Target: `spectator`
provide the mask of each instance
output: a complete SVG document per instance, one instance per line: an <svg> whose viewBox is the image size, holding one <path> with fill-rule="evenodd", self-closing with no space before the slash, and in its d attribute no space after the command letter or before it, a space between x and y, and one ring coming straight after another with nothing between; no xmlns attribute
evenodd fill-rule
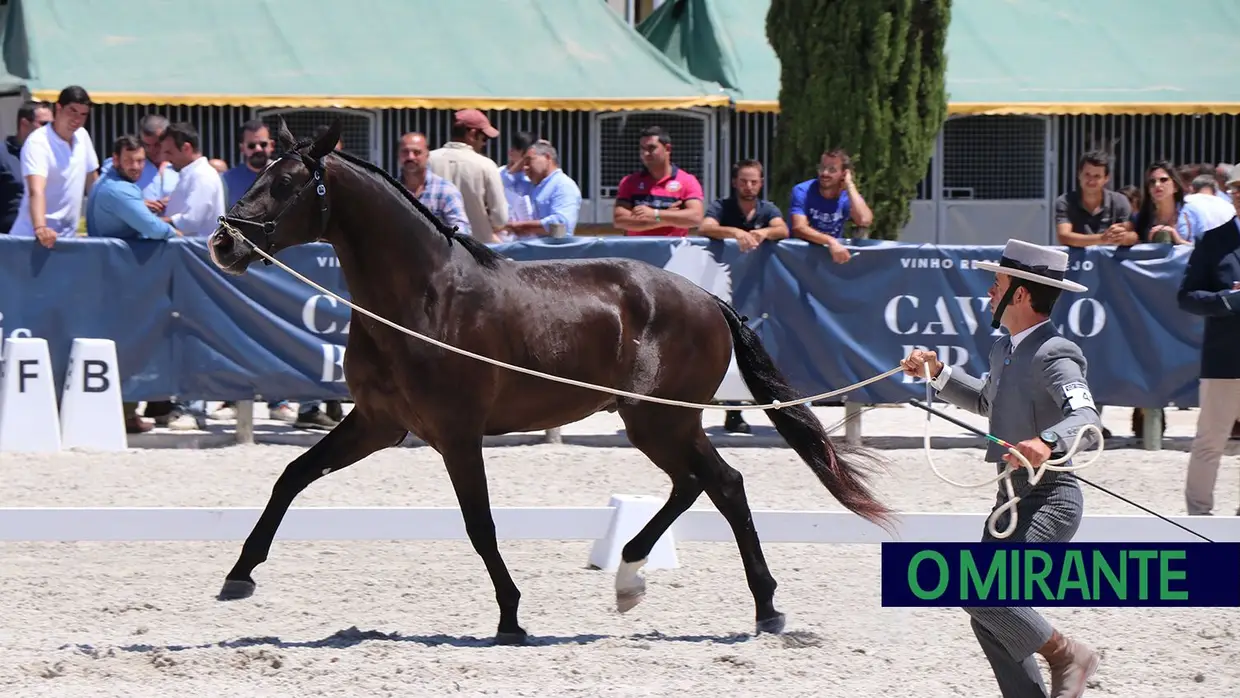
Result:
<svg viewBox="0 0 1240 698"><path fill-rule="evenodd" d="M425 135L416 131L401 136L398 152L398 159L402 184L437 217L447 226L456 227L458 232L465 235L471 235L471 228L462 194L452 183L428 169L429 148Z"/></svg>
<svg viewBox="0 0 1240 698"><path fill-rule="evenodd" d="M1077 172L1078 188L1057 196L1055 203L1055 221L1058 244L1070 247L1087 247L1095 245L1113 245L1130 246L1139 242L1137 234L1124 225L1132 216L1132 204L1124 194L1107 188L1110 178L1110 156L1103 151L1095 150L1084 153L1079 159Z"/></svg>
<svg viewBox="0 0 1240 698"><path fill-rule="evenodd" d="M166 240L180 235L179 231L148 208L138 184L148 162L142 142L136 136L124 135L114 141L111 158L112 165L99 179L86 203L87 232L90 237Z"/></svg>
<svg viewBox="0 0 1240 698"><path fill-rule="evenodd" d="M827 246L835 263L846 263L851 257L851 253L839 240L844 237L845 223L851 220L854 225L864 229L872 225L874 216L853 181L853 170L850 156L842 149L832 149L821 154L817 178L804 181L793 187L789 212L791 219L791 236L803 239L810 243Z"/></svg>
<svg viewBox="0 0 1240 698"><path fill-rule="evenodd" d="M123 135L115 140L108 162L85 204L87 235L94 237L110 237L128 239L168 240L181 234L152 210L137 183L149 169L143 142L133 135ZM151 429L151 425L138 416L136 402L125 402L123 406L127 433L143 433ZM198 423L191 417L183 417L179 427L194 428ZM147 411L157 414L161 405L149 402ZM172 410L174 405L168 404L164 414Z"/></svg>
<svg viewBox="0 0 1240 698"><path fill-rule="evenodd" d="M1185 494L1187 513L1191 515L1212 515L1214 489L1221 455L1235 423L1240 419L1240 357L1235 350L1240 344L1240 280L1240 259L1236 253L1240 248L1240 233L1234 208L1206 206L1206 202L1215 197L1199 194L1185 199L1183 207L1186 217L1194 219L1201 230L1196 236L1196 244L1189 258L1177 298L1180 309L1205 318L1200 360L1200 410L1186 475Z"/></svg>
<svg viewBox="0 0 1240 698"><path fill-rule="evenodd" d="M573 235L578 221L582 200L580 188L559 166L558 153L552 144L544 140L539 140L530 146L523 157L525 174L532 187L530 196L533 220L510 222L510 228L516 236L531 236L550 235L556 237ZM555 226L562 226L562 231Z"/></svg>
<svg viewBox="0 0 1240 698"><path fill-rule="evenodd" d="M224 186L220 175L201 152L198 130L189 123L178 123L169 126L165 131L162 139L163 151L167 159L179 174L179 181L166 206L164 213L165 219L188 236L208 236L216 229L219 217L225 213Z"/></svg>
<svg viewBox="0 0 1240 698"><path fill-rule="evenodd" d="M53 248L57 237L76 237L84 198L97 178L99 163L92 140L84 127L91 105L88 93L80 86L68 86L59 93L52 121L31 132L22 146L20 154L22 176L25 186L18 214L9 232L15 236L34 237L45 247Z"/></svg>
<svg viewBox="0 0 1240 698"><path fill-rule="evenodd" d="M508 218L510 225L499 238L504 241L509 241L515 238L511 224L523 221L530 221L534 215L530 197L533 186L525 170L525 162L528 149L537 140L536 136L528 132L518 132L511 140L508 151L508 164L500 167L500 175L503 182L509 213Z"/></svg>
<svg viewBox="0 0 1240 698"><path fill-rule="evenodd" d="M215 158L210 158L208 161L211 166L222 176L230 169L228 163L221 159ZM225 185L226 193L228 188Z"/></svg>
<svg viewBox="0 0 1240 698"><path fill-rule="evenodd" d="M1126 229L1135 231L1140 242L1184 244L1191 241L1183 239L1176 229L1185 195L1184 186L1175 168L1168 161L1159 161L1150 165L1146 170L1141 206L1126 225Z"/></svg>
<svg viewBox="0 0 1240 698"><path fill-rule="evenodd" d="M669 134L659 126L652 126L643 130L639 136L640 155L643 169L625 176L619 184L613 212L613 224L630 236L684 237L701 223L704 211L703 190L697 178L672 163L672 144Z"/></svg>
<svg viewBox="0 0 1240 698"><path fill-rule="evenodd" d="M1117 190L1128 199L1131 211L1136 211L1140 209L1142 200L1142 193L1140 189L1132 185L1126 185Z"/></svg>
<svg viewBox="0 0 1240 698"><path fill-rule="evenodd" d="M465 109L455 112L450 142L430 153L426 166L429 170L453 184L460 192L472 236L485 243L498 242L497 232L506 228L509 215L508 206L498 164L482 153L489 138L497 138L499 134L482 112L476 109Z"/></svg>
<svg viewBox="0 0 1240 698"><path fill-rule="evenodd" d="M777 205L768 200L759 198L764 182L763 164L755 160L742 160L732 167L732 193L730 197L717 199L706 210L698 232L704 236L719 239L734 239L742 252L747 252L757 248L763 242L769 240L779 241L788 237L788 228Z"/></svg>
<svg viewBox="0 0 1240 698"><path fill-rule="evenodd" d="M274 150L274 145L269 136L269 129L259 120L255 119L244 123L239 144L243 163L221 174L225 189L226 209L231 209L255 181L257 174L269 163ZM287 400L268 400L268 418L292 424L297 428L316 429L332 429L344 415L339 401L328 401L325 412L321 401L315 400L300 403L296 412ZM225 420L234 419L237 413L235 403L225 402L211 414L213 419ZM322 124L314 133L315 140L328 131L330 127ZM342 141L337 141L336 150L344 149ZM216 170L221 169L211 161Z"/></svg>
<svg viewBox="0 0 1240 698"><path fill-rule="evenodd" d="M50 103L37 101L27 101L18 109L16 133L5 138L4 148L0 150L0 234L7 234L17 218L25 188L25 181L22 175L21 158L21 149L28 136L35 130L52 121L52 107Z"/></svg>
<svg viewBox="0 0 1240 698"><path fill-rule="evenodd" d="M243 123L239 143L242 163L224 173L221 178L225 188L225 210L231 209L255 181L258 175L268 164L274 151L274 143L270 136L268 127L258 118Z"/></svg>
<svg viewBox="0 0 1240 698"><path fill-rule="evenodd" d="M169 124L167 117L156 114L147 114L140 121L138 134L145 154L146 164L136 183L140 190L149 210L162 214L168 199L175 188L178 180L177 172L163 159L162 137ZM113 156L104 160L100 169L100 177L106 176L113 169Z"/></svg>
<svg viewBox="0 0 1240 698"><path fill-rule="evenodd" d="M1203 193L1217 198L1216 183L1215 178L1213 174L1202 174L1192 178L1189 189L1192 194Z"/></svg>
<svg viewBox="0 0 1240 698"><path fill-rule="evenodd" d="M1239 214L1240 212L1240 163L1231 172L1225 184L1225 190L1230 200Z"/></svg>
<svg viewBox="0 0 1240 698"><path fill-rule="evenodd" d="M1218 197L1226 200L1230 202L1233 199L1229 190L1229 182L1232 178L1232 173L1234 169L1233 165L1229 163L1218 163L1213 169L1215 184L1215 193Z"/></svg>
<svg viewBox="0 0 1240 698"><path fill-rule="evenodd" d="M699 230L703 236L721 239L734 239L742 252L751 251L767 240L777 241L788 237L788 229L780 210L772 201L758 198L763 188L763 166L759 161L749 159L740 161L732 166L732 195L726 198L717 199L707 208ZM750 433L751 427L744 419L741 410L728 410L725 415L724 430L731 433Z"/></svg>

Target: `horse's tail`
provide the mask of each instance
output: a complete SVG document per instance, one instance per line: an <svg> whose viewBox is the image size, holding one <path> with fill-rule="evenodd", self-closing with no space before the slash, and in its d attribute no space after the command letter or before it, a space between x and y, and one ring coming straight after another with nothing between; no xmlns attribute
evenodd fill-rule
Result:
<svg viewBox="0 0 1240 698"><path fill-rule="evenodd" d="M876 498L866 483L870 475L884 470L882 461L876 454L863 448L834 444L808 404L764 410L778 432L806 463L831 494L849 510L893 533L892 517L894 512ZM799 398L774 364L756 332L749 328L731 305L716 298L730 328L738 366L745 383L758 403L793 401Z"/></svg>

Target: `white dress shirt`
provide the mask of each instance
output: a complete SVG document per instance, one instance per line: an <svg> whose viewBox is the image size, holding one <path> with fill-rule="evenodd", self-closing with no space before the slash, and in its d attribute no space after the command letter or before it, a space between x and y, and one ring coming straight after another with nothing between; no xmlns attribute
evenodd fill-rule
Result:
<svg viewBox="0 0 1240 698"><path fill-rule="evenodd" d="M179 171L177 185L166 204L165 215L170 218L172 225L187 236L208 236L216 229L219 217L225 214L224 189L221 177L205 156L201 156Z"/></svg>

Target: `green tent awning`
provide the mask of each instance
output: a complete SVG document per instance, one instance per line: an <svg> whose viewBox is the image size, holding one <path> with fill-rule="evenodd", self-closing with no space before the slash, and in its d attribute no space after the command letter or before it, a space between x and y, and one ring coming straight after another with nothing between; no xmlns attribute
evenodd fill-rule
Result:
<svg viewBox="0 0 1240 698"><path fill-rule="evenodd" d="M94 101L106 103L383 108L452 108L587 110L664 109L729 103L720 86L704 82L677 67L599 0L163 0L9 0L5 57L8 70L27 79L36 98L53 98L66 84L85 86Z"/></svg>
<svg viewBox="0 0 1240 698"><path fill-rule="evenodd" d="M1233 50L1240 56L1236 36L1240 29L1240 0L1197 0L1188 10L1160 0L954 0L946 50L948 56L947 87L950 112L956 114L1173 114L1240 113L1240 81L1234 80ZM668 0L637 29L678 65L704 79L716 81L730 89L740 111L779 111L779 62L765 36L765 20L770 0ZM1193 60L1184 47L1201 47L1202 60Z"/></svg>

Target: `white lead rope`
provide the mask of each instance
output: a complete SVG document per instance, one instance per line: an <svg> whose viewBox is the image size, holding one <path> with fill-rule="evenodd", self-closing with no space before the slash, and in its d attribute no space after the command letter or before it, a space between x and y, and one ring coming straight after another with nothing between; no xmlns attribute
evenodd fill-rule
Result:
<svg viewBox="0 0 1240 698"><path fill-rule="evenodd" d="M902 367L898 366L885 372L843 388L787 402L775 401L769 404L734 406L695 403L643 395L552 375L507 363L452 346L399 325L358 306L314 282L257 247L249 243L240 232L226 222L220 222L220 228L264 258L320 292L339 301L348 307L403 333L444 349L500 367L557 382L638 400L696 409L710 409L726 411L780 409L799 405L840 395L881 380L902 371Z"/></svg>
<svg viewBox="0 0 1240 698"><path fill-rule="evenodd" d="M1047 460L1036 469L1017 449L1009 447L1007 451L1020 461L1020 465L1008 463L1004 471L994 478L975 484L960 483L945 477L938 469L931 455L931 413L927 412L923 446L926 458L936 476L948 484L962 488L975 488L989 486L1003 479L1007 495L1007 501L992 512L987 521L987 529L995 538L1004 539L1012 535L1018 520L1016 507L1020 500L1016 495L1010 478L1021 466L1029 470L1029 484L1031 488L1037 485L1047 471L1074 472L1090 466L1102 455L1104 445L1102 432L1095 424L1088 424L1077 433L1067 453L1060 458ZM1058 467L1073 458L1081 447L1081 441L1087 430L1094 430L1098 436L1098 448L1085 463L1069 467ZM933 389L930 383L932 379L929 364L924 364L926 382L926 405L932 407ZM1007 526L1002 532L996 531L996 524L999 517L1009 509L1011 514Z"/></svg>

